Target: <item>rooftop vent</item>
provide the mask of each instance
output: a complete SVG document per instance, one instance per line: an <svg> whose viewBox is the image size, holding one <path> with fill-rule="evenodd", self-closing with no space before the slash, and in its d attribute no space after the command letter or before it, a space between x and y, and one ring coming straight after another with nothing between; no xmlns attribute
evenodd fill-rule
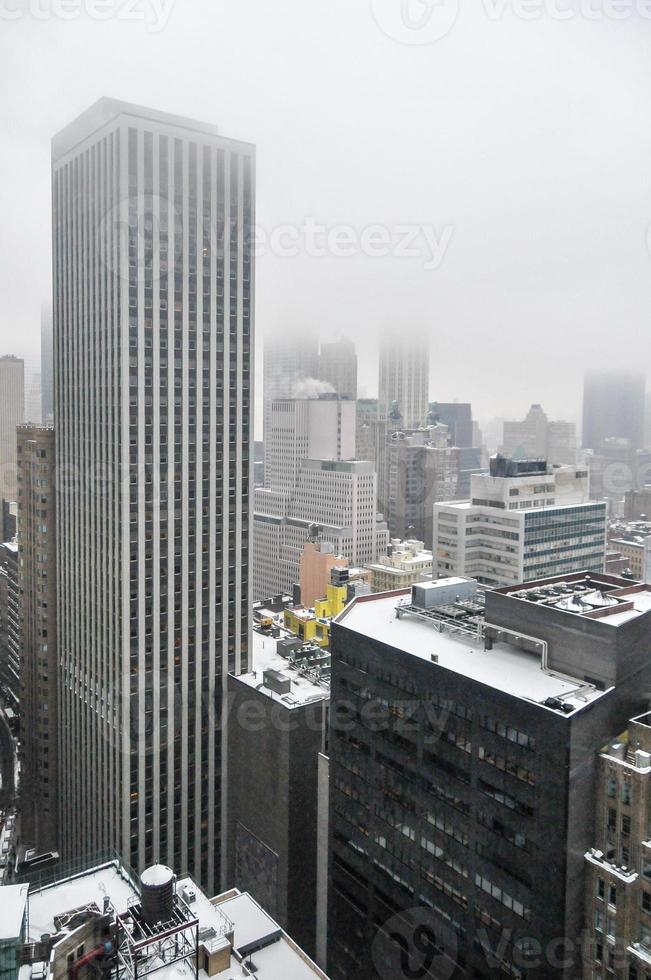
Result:
<svg viewBox="0 0 651 980"><path fill-rule="evenodd" d="M268 669L263 671L263 683L265 687L277 694L285 695L290 693L292 684L290 677L282 672L272 669Z"/></svg>

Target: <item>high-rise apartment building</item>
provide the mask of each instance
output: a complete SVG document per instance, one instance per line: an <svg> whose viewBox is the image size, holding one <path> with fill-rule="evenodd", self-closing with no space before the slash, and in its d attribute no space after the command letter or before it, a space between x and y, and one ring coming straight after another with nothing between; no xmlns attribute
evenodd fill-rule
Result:
<svg viewBox="0 0 651 980"><path fill-rule="evenodd" d="M19 427L17 449L19 482L18 503L18 542L22 640L20 713L21 719L21 834L23 841L34 845L40 853L58 850L58 785L59 777L58 744L59 731L58 716L57 597L56 477L55 436L53 428Z"/></svg>
<svg viewBox="0 0 651 980"><path fill-rule="evenodd" d="M17 489L16 470L16 428L25 421L25 400L24 384L25 380L24 361L14 356L0 356L0 500L15 501Z"/></svg>
<svg viewBox="0 0 651 980"><path fill-rule="evenodd" d="M227 673L247 669L249 657L249 518L254 268L249 248L254 220L254 146L220 136L215 126L103 98L53 139L55 409L58 469L67 479L57 498L58 580L58 627L61 737L60 832L65 859L114 848L136 869L158 861L189 871L212 894L219 881L224 827L222 817L226 759L221 722L221 696Z"/></svg>
<svg viewBox="0 0 651 980"><path fill-rule="evenodd" d="M630 714L646 709L651 672L647 639L651 616L649 586L584 573L481 594L475 582L457 577L386 595L357 597L333 623L331 684L328 969L333 980L388 978L410 976L481 980L499 977L543 979L580 977L584 923L584 853L594 844L598 775L597 752L614 731L622 731ZM629 833L648 837L647 811ZM614 832L626 832L625 809L618 806ZM637 852L632 846L626 862L635 871ZM601 809L596 821L608 819Z"/></svg>
<svg viewBox="0 0 651 980"><path fill-rule="evenodd" d="M424 424L428 413L429 373L429 343L427 339L420 340L405 336L385 340L381 343L379 361L379 396L380 414L383 418L388 415L393 402L397 402L404 426L408 429L417 428Z"/></svg>
<svg viewBox="0 0 651 980"><path fill-rule="evenodd" d="M611 980L646 980L651 960L651 857L649 853L649 829L651 817L651 713L646 712L630 721L625 729L618 732L600 752L593 846L586 852L584 876L586 939L584 946L584 980L604 978Z"/></svg>
<svg viewBox="0 0 651 980"><path fill-rule="evenodd" d="M583 419L583 447L599 451L605 439L613 438L626 440L632 450L644 448L645 400L646 377L641 373L625 371L587 372L584 384Z"/></svg>
<svg viewBox="0 0 651 980"><path fill-rule="evenodd" d="M576 427L574 423L549 420L541 405L533 404L523 421L505 420L503 430L503 454L512 458L526 459L545 458L553 465L575 465L577 461Z"/></svg>
<svg viewBox="0 0 651 980"><path fill-rule="evenodd" d="M342 340L321 344L319 359L319 378L323 383L330 384L339 397L357 400L357 357L354 344L350 341Z"/></svg>
<svg viewBox="0 0 651 980"><path fill-rule="evenodd" d="M604 571L607 526L605 502L591 502L588 491L588 472L574 467L549 468L544 460L517 461L498 456L491 458L490 473L471 476L471 499L434 505L433 546L435 576L468 575L489 586L507 585L556 574L573 573L584 569L595 572Z"/></svg>
<svg viewBox="0 0 651 980"><path fill-rule="evenodd" d="M52 306L48 304L42 307L41 315L41 420L43 425L47 426L52 424L54 411L53 346Z"/></svg>

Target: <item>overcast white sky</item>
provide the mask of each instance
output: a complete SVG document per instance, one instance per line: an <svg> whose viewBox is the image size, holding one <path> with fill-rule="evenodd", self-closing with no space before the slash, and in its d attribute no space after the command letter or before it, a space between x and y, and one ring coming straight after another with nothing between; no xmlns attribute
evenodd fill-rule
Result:
<svg viewBox="0 0 651 980"><path fill-rule="evenodd" d="M651 0L458 0L334 0L164 0L109 0L0 0L0 190L3 233L0 238L0 351L34 355L38 346L39 310L50 289L49 137L103 94L218 123L223 133L258 145L258 224L288 255L273 254L269 246L258 261L257 336L284 325L314 327L327 337L350 335L360 347L362 394L374 394L376 386L375 338L380 331L418 324L430 332L432 347L432 398L471 400L479 417L522 414L532 401L541 401L552 416L577 417L584 368L616 363L646 369L650 351L651 267L646 235L651 218ZM330 229L329 254L323 255L323 234L311 245L305 221ZM405 226L418 233L405 256L370 254L405 246Z"/></svg>

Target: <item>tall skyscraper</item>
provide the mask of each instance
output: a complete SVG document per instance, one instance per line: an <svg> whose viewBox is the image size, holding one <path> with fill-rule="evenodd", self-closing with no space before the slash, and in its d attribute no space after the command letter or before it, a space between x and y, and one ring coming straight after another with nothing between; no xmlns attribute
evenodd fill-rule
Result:
<svg viewBox="0 0 651 980"><path fill-rule="evenodd" d="M17 492L16 465L16 428L24 422L25 399L24 394L24 361L14 356L0 356L0 500L15 501Z"/></svg>
<svg viewBox="0 0 651 980"><path fill-rule="evenodd" d="M249 249L254 217L254 146L220 136L214 126L103 98L53 139L55 413L59 472L66 476L57 501L61 750L61 838L65 858L114 848L139 870L156 861L188 870L212 893L219 883L222 848L222 796L226 763L221 722L221 696L227 673L247 669L249 658L248 586L251 399L254 267Z"/></svg>
<svg viewBox="0 0 651 980"><path fill-rule="evenodd" d="M627 439L631 450L644 448L645 398L646 377L641 373L624 371L587 372L585 377L583 411L583 447L598 451L606 439Z"/></svg>
<svg viewBox="0 0 651 980"><path fill-rule="evenodd" d="M424 424L428 410L429 376L429 339L420 340L409 337L398 336L383 341L380 347L379 374L379 403L381 416L386 417L390 410L392 402L397 402L404 425L407 429L416 428Z"/></svg>
<svg viewBox="0 0 651 980"><path fill-rule="evenodd" d="M330 384L334 390L341 398L357 399L357 357L354 344L349 340L321 343L319 359L319 379L323 382Z"/></svg>
<svg viewBox="0 0 651 980"><path fill-rule="evenodd" d="M52 311L51 304L44 304L41 311L41 413L43 425L50 425L53 421L54 404L53 379L53 342Z"/></svg>
<svg viewBox="0 0 651 980"><path fill-rule="evenodd" d="M18 516L19 589L21 608L21 694L20 698L22 767L21 776L21 835L24 842L34 845L40 853L58 850L58 737L59 733L58 714L57 600L56 577L56 480L55 437L53 429L25 426L18 429L18 471L19 475Z"/></svg>

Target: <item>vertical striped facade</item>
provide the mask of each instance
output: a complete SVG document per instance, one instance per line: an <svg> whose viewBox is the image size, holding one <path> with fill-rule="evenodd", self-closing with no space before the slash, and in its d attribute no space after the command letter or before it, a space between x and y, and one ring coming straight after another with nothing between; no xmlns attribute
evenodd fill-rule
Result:
<svg viewBox="0 0 651 980"><path fill-rule="evenodd" d="M228 672L248 669L249 488L252 484L253 262L249 247L254 219L254 147L220 137L214 127L103 99L53 140L53 212L55 407L59 477L59 650L61 670L61 829L64 857L89 856L113 846L138 870L157 860L193 875L210 894L220 883L225 765L221 702Z"/></svg>

